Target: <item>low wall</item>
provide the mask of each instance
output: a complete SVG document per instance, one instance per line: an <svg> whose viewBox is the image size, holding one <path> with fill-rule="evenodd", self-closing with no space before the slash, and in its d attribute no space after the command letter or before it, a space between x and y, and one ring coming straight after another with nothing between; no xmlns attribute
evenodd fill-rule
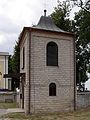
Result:
<svg viewBox="0 0 90 120"><path fill-rule="evenodd" d="M17 93L15 92L0 92L0 102L17 102Z"/></svg>
<svg viewBox="0 0 90 120"><path fill-rule="evenodd" d="M90 92L77 92L77 101L76 99L77 105L77 109L78 109L90 106Z"/></svg>
<svg viewBox="0 0 90 120"><path fill-rule="evenodd" d="M77 96L76 103L77 109L84 108L90 106L90 92L77 92ZM19 93L13 92L0 92L0 102L16 102L20 104L20 97Z"/></svg>

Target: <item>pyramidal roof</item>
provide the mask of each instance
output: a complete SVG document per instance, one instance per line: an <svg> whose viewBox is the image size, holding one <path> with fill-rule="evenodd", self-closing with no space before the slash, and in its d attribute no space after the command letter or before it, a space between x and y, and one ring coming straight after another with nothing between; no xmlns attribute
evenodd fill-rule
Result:
<svg viewBox="0 0 90 120"><path fill-rule="evenodd" d="M71 33L63 30L57 27L54 23L51 17L50 16L46 16L46 10L44 10L44 16L41 16L41 17L37 25L32 27L24 27L19 37L19 46L21 41L25 30L28 29L26 30L31 30L35 29L36 31L36 29L39 30L43 30L48 31L61 33L69 35L73 35L74 37L74 33Z"/></svg>
<svg viewBox="0 0 90 120"><path fill-rule="evenodd" d="M41 17L37 25L32 28L34 28L46 30L60 32L64 32L64 31L57 27L54 23L51 17L50 16L46 16L46 10L44 10L44 16L41 16Z"/></svg>

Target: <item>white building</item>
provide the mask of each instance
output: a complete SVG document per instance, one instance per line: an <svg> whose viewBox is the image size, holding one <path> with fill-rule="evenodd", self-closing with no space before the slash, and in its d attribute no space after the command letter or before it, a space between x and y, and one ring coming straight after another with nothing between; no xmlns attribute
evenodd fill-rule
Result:
<svg viewBox="0 0 90 120"><path fill-rule="evenodd" d="M10 89L11 85L10 84L11 80L10 82L8 78L3 78L4 73L5 74L8 74L8 63L9 53L7 52L0 52L0 89Z"/></svg>

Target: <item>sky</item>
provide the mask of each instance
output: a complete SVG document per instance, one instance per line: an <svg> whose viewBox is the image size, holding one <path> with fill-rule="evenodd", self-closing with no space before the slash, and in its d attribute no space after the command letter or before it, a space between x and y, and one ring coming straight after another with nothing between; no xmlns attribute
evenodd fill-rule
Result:
<svg viewBox="0 0 90 120"><path fill-rule="evenodd" d="M59 0L50 0L49 1L47 0L0 0L0 52L9 52L9 54L13 54L14 47L16 42L18 39L19 35L23 28L24 27L29 27L33 25L34 24L35 26L38 22L40 18L44 13L44 9L47 9L47 15L49 15L54 11L54 7L58 6L57 5L57 1ZM60 0L60 1L64 1L62 0ZM72 13L71 16L73 16ZM76 12L76 9L75 10Z"/></svg>
<svg viewBox="0 0 90 120"><path fill-rule="evenodd" d="M57 6L57 0L0 0L0 52L9 52L9 54L13 54L14 47L16 42L18 39L19 35L23 28L24 27L28 27L34 25L32 24L36 25L38 22L40 18L44 13L44 9L47 9L47 15L49 15L54 11L54 7ZM90 79L88 82L87 80L86 87L90 89ZM78 9L74 8L72 12L71 17L73 16L74 11L78 11ZM62 1L64 0L60 0Z"/></svg>
<svg viewBox="0 0 90 120"><path fill-rule="evenodd" d="M41 16L45 13L43 13L44 9L47 9L47 15L51 14L54 9L53 9L57 4L57 0L49 0L49 4L48 5L48 0L0 0L0 52L9 52L9 54L13 54L13 49L17 40L18 40L19 35L22 30L24 26L28 26L28 27L38 23L40 16Z"/></svg>

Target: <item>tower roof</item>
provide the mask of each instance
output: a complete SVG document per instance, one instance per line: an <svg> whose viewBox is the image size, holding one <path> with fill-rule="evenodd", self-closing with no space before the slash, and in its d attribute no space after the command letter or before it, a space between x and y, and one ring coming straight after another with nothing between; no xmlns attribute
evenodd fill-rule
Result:
<svg viewBox="0 0 90 120"><path fill-rule="evenodd" d="M64 32L64 31L57 27L54 23L51 17L50 16L46 16L46 10L44 10L44 16L41 16L41 17L37 25L32 28L35 28L40 29L53 31L60 32Z"/></svg>
<svg viewBox="0 0 90 120"><path fill-rule="evenodd" d="M25 30L30 30L30 31L34 30L38 30L42 31L46 30L45 31L58 33L63 34L74 36L74 34L69 32L67 32L61 29L55 25L51 17L50 16L46 16L46 10L44 10L44 16L41 16L39 21L37 25L32 27L24 27L19 37L19 46L20 44L20 43L24 34Z"/></svg>

